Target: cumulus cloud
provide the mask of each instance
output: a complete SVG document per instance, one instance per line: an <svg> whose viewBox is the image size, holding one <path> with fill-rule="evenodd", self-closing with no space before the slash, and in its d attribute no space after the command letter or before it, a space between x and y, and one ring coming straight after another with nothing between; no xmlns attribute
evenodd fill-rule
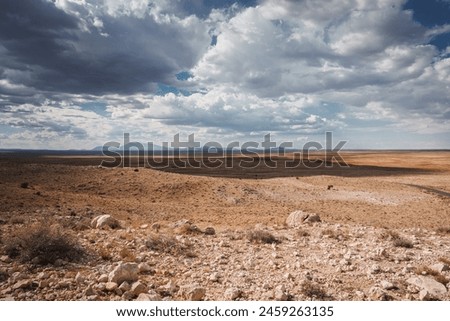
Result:
<svg viewBox="0 0 450 321"><path fill-rule="evenodd" d="M426 27L415 20L413 10L405 10L406 0L360 0L300 1L278 0L245 1L237 4L233 1L105 0L18 1L6 0L0 3L0 126L11 128L11 137L18 139L23 132L41 144L60 144L70 141L93 146L110 139L118 139L125 131L145 140L152 137L163 140L178 132L195 132L204 139L244 137L271 132L284 137L308 137L330 130L359 139L363 131L440 135L438 145L450 146L444 134L449 133L450 109L450 46L443 49L432 44L434 38L450 34L450 23ZM89 108L90 103L106 106L101 113ZM182 81L175 76L181 72L190 77ZM67 139L63 141L51 133L62 133ZM26 129L21 133L13 130L19 128Z"/></svg>

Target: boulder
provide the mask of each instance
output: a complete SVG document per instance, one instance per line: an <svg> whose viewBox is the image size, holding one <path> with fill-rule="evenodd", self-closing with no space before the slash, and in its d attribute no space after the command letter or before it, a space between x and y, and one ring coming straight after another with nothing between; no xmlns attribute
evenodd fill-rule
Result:
<svg viewBox="0 0 450 321"><path fill-rule="evenodd" d="M316 214L303 212L303 211L298 210L293 212L289 214L288 218L286 219L286 223L288 227L298 227L304 224L317 222L321 222L321 221L320 217Z"/></svg>
<svg viewBox="0 0 450 321"><path fill-rule="evenodd" d="M99 229L103 229L107 227L112 228L116 228L120 227L119 221L114 218L110 215L100 215L96 217L91 221L91 227Z"/></svg>
<svg viewBox="0 0 450 321"><path fill-rule="evenodd" d="M439 299L440 296L445 295L447 291L446 287L442 284L436 281L432 278L424 276L413 277L408 279L406 282L417 287L421 290L421 295L420 293L421 300L435 299Z"/></svg>

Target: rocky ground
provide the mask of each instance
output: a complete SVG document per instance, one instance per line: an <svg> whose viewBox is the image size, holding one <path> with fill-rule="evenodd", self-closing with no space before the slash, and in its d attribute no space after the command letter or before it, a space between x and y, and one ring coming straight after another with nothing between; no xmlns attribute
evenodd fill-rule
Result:
<svg viewBox="0 0 450 321"><path fill-rule="evenodd" d="M287 226L257 226L245 231L224 230L216 231L212 227L201 230L191 222L183 220L167 226L145 224L137 228L121 227L112 229L107 225L118 226L115 221L77 232L77 241L89 254L77 263L59 260L52 265L24 264L5 255L0 258L0 296L5 299L24 300L426 300L430 299L449 300L450 295L446 287L450 278L450 237L421 229L394 230L345 224L335 224L324 222L303 222L302 218L297 217L297 221ZM80 216L59 217L61 225L64 220L81 221Z"/></svg>
<svg viewBox="0 0 450 321"><path fill-rule="evenodd" d="M306 170L295 171L258 169L258 177L269 175L266 179L249 178L251 173L234 172L223 177L200 171L193 174L174 173L144 168L119 168L107 169L88 164L89 160L46 158L0 158L0 299L7 300L449 300L450 260L450 171L449 152L408 154L350 154L350 159L356 165L347 170L333 169L317 172Z"/></svg>

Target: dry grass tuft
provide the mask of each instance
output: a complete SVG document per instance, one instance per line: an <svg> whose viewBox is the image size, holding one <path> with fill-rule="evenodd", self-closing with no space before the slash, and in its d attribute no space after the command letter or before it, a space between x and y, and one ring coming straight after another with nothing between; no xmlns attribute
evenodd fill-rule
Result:
<svg viewBox="0 0 450 321"><path fill-rule="evenodd" d="M49 227L43 223L39 223L22 229L18 231L15 236L9 238L6 242L5 250L8 256L12 258L17 258L24 262L40 265L54 264L58 260L73 261L79 261L85 253L83 249L78 245L72 237L57 227Z"/></svg>
<svg viewBox="0 0 450 321"><path fill-rule="evenodd" d="M443 275L437 271L434 270L426 266L420 266L415 269L415 273L419 275L427 275L431 276L438 282L444 285L448 285L446 284L449 283L450 280L448 279Z"/></svg>
<svg viewBox="0 0 450 321"><path fill-rule="evenodd" d="M440 256L439 261L450 266L450 259L443 257L441 257Z"/></svg>
<svg viewBox="0 0 450 321"><path fill-rule="evenodd" d="M253 230L248 232L248 238L251 242L260 243L271 244L276 243L280 243L281 241L274 236L274 235L267 231L259 230Z"/></svg>
<svg viewBox="0 0 450 321"><path fill-rule="evenodd" d="M171 236L156 234L151 234L146 243L146 246L151 250L162 253L170 254L176 256L196 257L192 250L192 244L188 242L182 242L178 241L175 237Z"/></svg>
<svg viewBox="0 0 450 321"><path fill-rule="evenodd" d="M450 234L450 227L441 227L436 230L437 233L446 235Z"/></svg>
<svg viewBox="0 0 450 321"><path fill-rule="evenodd" d="M409 248L413 248L414 247L413 243L409 240L403 237L398 233L394 231L389 231L389 230L382 233L381 236L382 239L390 239L395 247Z"/></svg>
<svg viewBox="0 0 450 321"><path fill-rule="evenodd" d="M304 281L301 287L301 293L306 296L312 299L321 300L329 299L330 297L329 296L321 286L310 281Z"/></svg>

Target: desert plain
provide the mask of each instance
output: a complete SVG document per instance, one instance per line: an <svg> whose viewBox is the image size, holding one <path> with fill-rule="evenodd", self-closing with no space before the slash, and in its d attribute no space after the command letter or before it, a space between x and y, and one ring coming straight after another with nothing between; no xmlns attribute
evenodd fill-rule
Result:
<svg viewBox="0 0 450 321"><path fill-rule="evenodd" d="M0 299L11 300L450 300L450 151L356 151L340 153L348 168L317 155L316 169L305 166L287 168L282 164L295 156L274 157L276 168L266 167L259 157L249 169L237 165L241 158L228 156L232 168L180 167L171 161L168 167L148 168L139 157L130 156L127 166L99 166L104 157L97 155L76 155L12 152L0 154Z"/></svg>

